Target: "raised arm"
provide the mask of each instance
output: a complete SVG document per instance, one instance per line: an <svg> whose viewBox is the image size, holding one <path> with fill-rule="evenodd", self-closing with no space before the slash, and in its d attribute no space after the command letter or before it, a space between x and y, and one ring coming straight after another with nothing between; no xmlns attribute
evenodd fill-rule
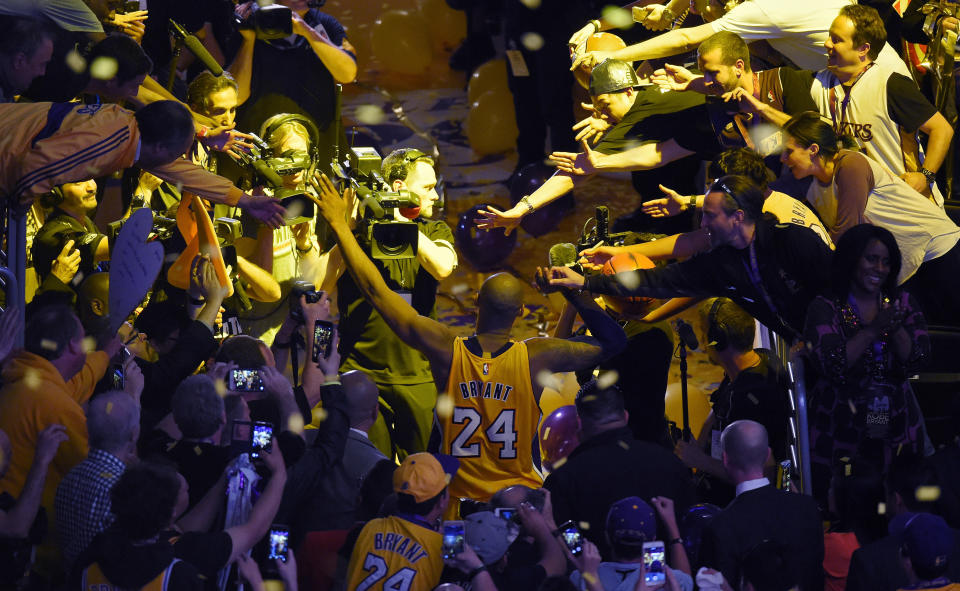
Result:
<svg viewBox="0 0 960 591"><path fill-rule="evenodd" d="M332 40L307 24L296 12L292 12L293 24L293 33L305 38L316 56L330 72L336 82L343 84L351 83L356 79L357 71L356 59L345 49L353 49L345 39L343 47L334 44Z"/></svg>
<svg viewBox="0 0 960 591"><path fill-rule="evenodd" d="M585 53L573 63L572 70L584 64L591 68L608 58L629 62L641 60L673 56L694 49L708 37L714 33L712 25L708 23L699 26L672 30L637 44L631 45L619 50L608 52L597 51Z"/></svg>
<svg viewBox="0 0 960 591"><path fill-rule="evenodd" d="M311 195L323 216L328 222L336 237L341 254L357 285L366 298L402 341L422 352L432 362L438 363L445 367L450 362L455 334L440 322L419 315L413 307L388 287L374 264L360 246L348 224L346 216L346 205L329 179L323 175L314 179L317 196Z"/></svg>
<svg viewBox="0 0 960 591"><path fill-rule="evenodd" d="M474 220L478 228L488 230L502 226L507 234L513 232L520 223L523 217L542 207L564 195L585 180L585 176L577 176L559 170L533 193L511 208L504 211L491 207L479 212L480 218Z"/></svg>
<svg viewBox="0 0 960 591"><path fill-rule="evenodd" d="M550 155L550 159L558 166L559 171L574 175L591 175L601 172L610 172L644 170L656 168L694 153L679 145L675 139L645 144L619 153L605 154L592 150L586 142L580 142L585 151L579 153L555 152Z"/></svg>
<svg viewBox="0 0 960 591"><path fill-rule="evenodd" d="M585 293L574 293L569 291L564 293L570 305L575 308L592 336L567 339L547 338L531 338L526 341L530 357L530 366L531 376L535 378L543 369L553 372L566 371L574 371L595 366L601 361L620 352L626 347L627 339L619 324L607 314ZM538 273L538 283L543 284L546 271L541 269Z"/></svg>

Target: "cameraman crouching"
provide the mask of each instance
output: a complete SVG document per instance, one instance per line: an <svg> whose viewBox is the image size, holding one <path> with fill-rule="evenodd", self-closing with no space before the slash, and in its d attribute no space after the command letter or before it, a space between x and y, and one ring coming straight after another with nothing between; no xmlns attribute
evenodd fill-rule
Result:
<svg viewBox="0 0 960 591"><path fill-rule="evenodd" d="M97 183L92 180L68 183L57 186L43 198L46 203L53 206L53 210L37 233L32 246L32 259L41 282L48 284L48 277L52 272L63 284L78 286L83 277L93 273L100 262L110 258L109 243L106 235L101 234L88 215L97 208ZM79 270L75 273L64 273L54 264L61 255L75 257L79 254Z"/></svg>
<svg viewBox="0 0 960 591"><path fill-rule="evenodd" d="M429 439L437 392L427 359L420 353L404 344L366 300L350 274L346 274L338 246L331 249L323 285L328 294L335 281L340 319L342 371L359 370L371 377L379 387L382 416L370 431L370 439L389 457L393 457L395 447L401 459L409 454L425 451ZM432 158L418 149L396 149L383 160L380 172L392 191L407 190L420 198L419 216L414 221L420 226L416 257L403 259L373 259L388 285L406 298L421 315L436 318L435 301L439 281L449 276L457 266L451 228L441 220L431 220L434 204L440 199L435 189L437 181Z"/></svg>

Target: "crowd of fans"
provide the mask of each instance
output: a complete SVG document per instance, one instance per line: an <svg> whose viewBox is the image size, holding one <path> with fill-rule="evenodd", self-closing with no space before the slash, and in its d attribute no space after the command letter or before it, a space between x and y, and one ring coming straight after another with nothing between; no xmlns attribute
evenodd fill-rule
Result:
<svg viewBox="0 0 960 591"><path fill-rule="evenodd" d="M960 328L960 229L948 214L956 95L925 96L898 52L901 40L956 43L955 2L913 0L905 14L846 0L669 1L634 12L645 32L619 51L593 51L590 39L617 19L589 20L592 3L449 2L477 17L504 10L518 120L520 165L539 159L549 127L557 173L509 209L485 208L473 224L492 232L513 232L522 219L602 171L631 171L644 205L615 224L622 242L584 243L568 265L538 268L535 285L566 298L554 336L516 340L513 327L523 312L523 284L508 272L489 275L476 295L476 332L468 338L435 319L438 286L459 264L452 229L436 215L437 163L425 152L403 147L375 161L355 153L344 176L339 87L357 78L357 56L342 25L315 2L19 0L0 3L0 188L10 220L26 219L26 254L5 242L8 260L26 255L24 299L7 283L0 327L0 589L265 589L264 579L280 579L286 589L481 590L879 590L960 588L960 445L948 439L936 450L910 379L934 354L927 325ZM664 419L664 392L675 345L666 319L696 305L696 323L679 348L701 344L724 373L704 424L681 430ZM756 346L760 324L780 336L806 368L810 476L791 463L799 439L784 358ZM549 374L575 371L581 384L574 405L543 418L539 402ZM574 83L568 69L589 72L590 115L575 125L560 81ZM663 217L689 217L699 211L699 229L649 240ZM475 20L457 63L489 49ZM534 29L543 35L541 51L516 43ZM630 308L640 298L671 298L655 310ZM408 251L385 242L404 234ZM695 50L696 71L679 65Z"/></svg>

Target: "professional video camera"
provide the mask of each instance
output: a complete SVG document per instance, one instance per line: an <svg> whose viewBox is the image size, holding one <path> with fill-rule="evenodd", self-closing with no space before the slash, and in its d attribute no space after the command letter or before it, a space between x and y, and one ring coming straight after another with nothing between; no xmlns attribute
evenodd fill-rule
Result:
<svg viewBox="0 0 960 591"><path fill-rule="evenodd" d="M247 18L243 19L239 15L235 15L235 21L240 29L254 30L258 40L273 40L288 37L292 34L292 22L291 9L279 4L271 4L257 7ZM318 8L324 5L325 0L308 0L307 4L309 8Z"/></svg>
<svg viewBox="0 0 960 591"><path fill-rule="evenodd" d="M369 247L370 256L379 259L398 259L415 258L420 234L418 224L412 221L396 221L394 212L398 209L402 216L412 220L419 214L420 198L406 190L391 192L380 173L382 158L372 147L351 147L349 154L349 171L342 176L355 191L361 202L361 216L357 227L359 236Z"/></svg>
<svg viewBox="0 0 960 591"><path fill-rule="evenodd" d="M147 239L149 241L155 241L164 242L169 240L174 236L177 231L177 224L175 219L157 214L156 212L152 212L153 216L153 225ZM108 223L106 233L112 245L115 241L126 221L127 218Z"/></svg>
<svg viewBox="0 0 960 591"><path fill-rule="evenodd" d="M304 190L287 188L283 186L282 176L295 174L303 170L307 178L312 175L314 168L314 160L309 152L291 150L277 156L264 140L251 132L253 148L239 151L241 164L251 171L254 177L252 181L252 186L267 186L287 210L285 225L293 225L312 220L314 216L314 202L306 196Z"/></svg>

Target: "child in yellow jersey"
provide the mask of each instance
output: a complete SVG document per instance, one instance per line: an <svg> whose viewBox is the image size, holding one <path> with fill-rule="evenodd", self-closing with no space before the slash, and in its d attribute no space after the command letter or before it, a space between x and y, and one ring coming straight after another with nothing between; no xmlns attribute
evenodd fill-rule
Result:
<svg viewBox="0 0 960 591"><path fill-rule="evenodd" d="M362 528L351 555L347 573L348 589L357 591L401 589L405 591L430 591L438 584L443 567L442 536L437 530L440 518L446 508L449 498L447 486L459 464L456 459L448 456L434 456L428 453L417 453L406 457L394 474L393 482L398 498L397 511L391 516L371 520Z"/></svg>

